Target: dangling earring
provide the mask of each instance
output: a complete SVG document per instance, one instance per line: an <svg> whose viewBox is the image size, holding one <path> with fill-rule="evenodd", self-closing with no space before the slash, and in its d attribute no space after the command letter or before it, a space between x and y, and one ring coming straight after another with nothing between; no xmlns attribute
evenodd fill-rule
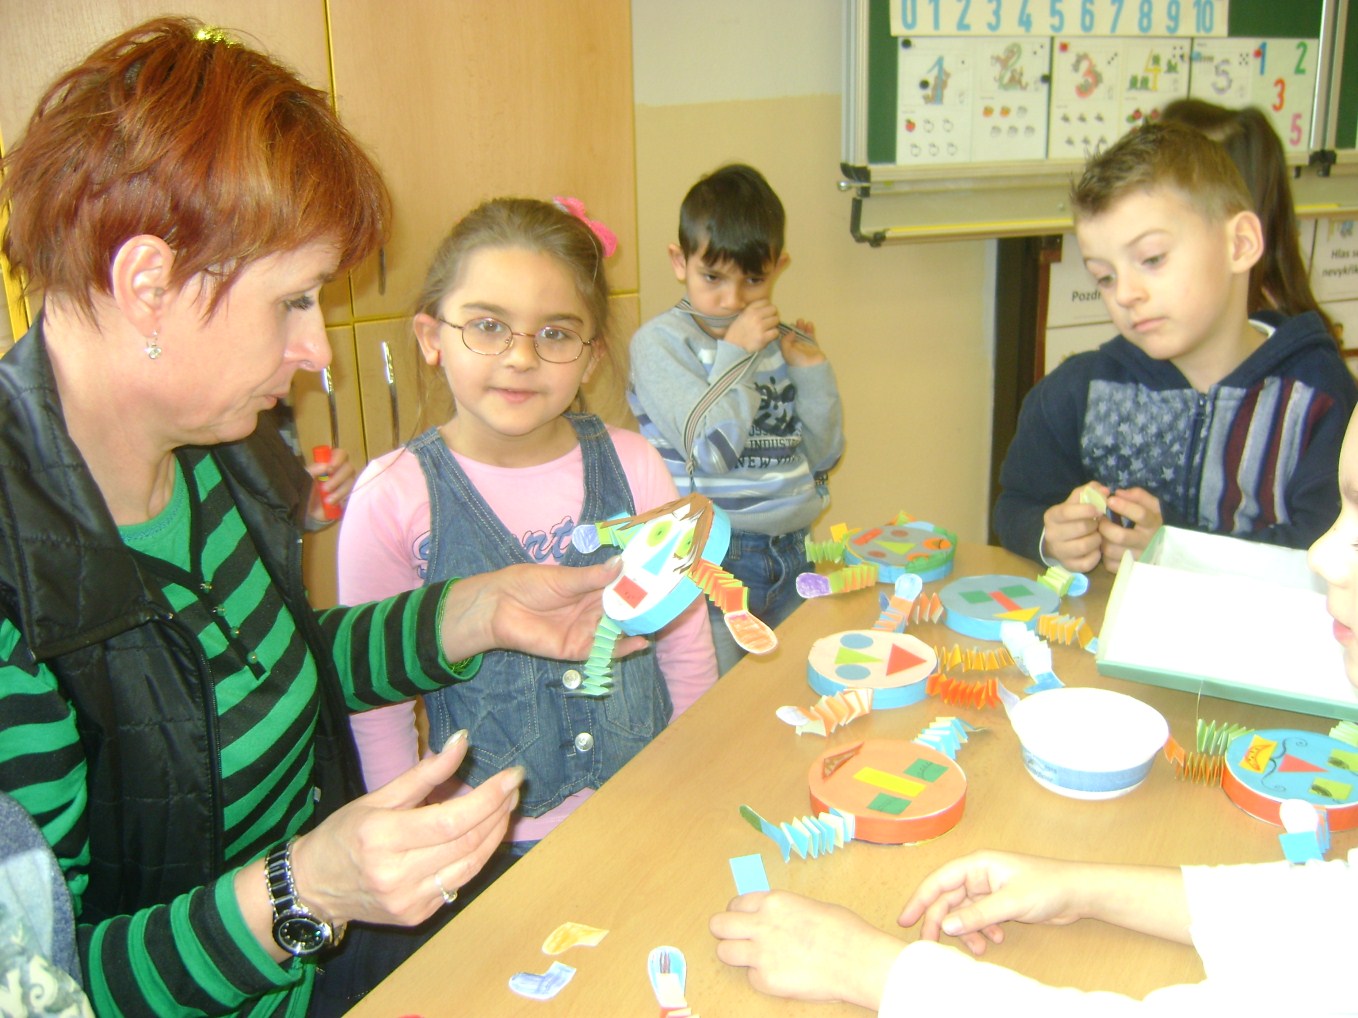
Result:
<svg viewBox="0 0 1358 1018"><path fill-rule="evenodd" d="M145 352L148 358L154 360L158 358L162 353L162 349L158 343L158 330L150 335L147 339L145 348Z"/></svg>

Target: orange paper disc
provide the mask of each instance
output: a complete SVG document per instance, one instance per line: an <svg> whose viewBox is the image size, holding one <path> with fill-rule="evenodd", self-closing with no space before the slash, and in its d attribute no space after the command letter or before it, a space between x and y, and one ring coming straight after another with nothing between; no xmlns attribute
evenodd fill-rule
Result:
<svg viewBox="0 0 1358 1018"><path fill-rule="evenodd" d="M855 816L855 839L881 844L915 843L935 838L952 829L960 821L965 803L966 777L956 762L930 747L904 740L870 740L830 750L817 757L809 772L810 801L814 810L822 813L832 808Z"/></svg>

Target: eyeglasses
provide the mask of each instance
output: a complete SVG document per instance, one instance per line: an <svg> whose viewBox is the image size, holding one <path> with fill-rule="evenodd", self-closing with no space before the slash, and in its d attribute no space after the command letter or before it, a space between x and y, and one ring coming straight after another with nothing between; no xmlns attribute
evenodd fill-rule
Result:
<svg viewBox="0 0 1358 1018"><path fill-rule="evenodd" d="M538 357L548 363L570 363L578 360L586 347L592 344L592 340L586 340L576 332L560 326L544 326L535 333L516 332L505 323L492 317L477 318L458 325L434 315L440 323L460 331L464 346L471 352L486 356L499 356L509 349L516 335L531 339Z"/></svg>

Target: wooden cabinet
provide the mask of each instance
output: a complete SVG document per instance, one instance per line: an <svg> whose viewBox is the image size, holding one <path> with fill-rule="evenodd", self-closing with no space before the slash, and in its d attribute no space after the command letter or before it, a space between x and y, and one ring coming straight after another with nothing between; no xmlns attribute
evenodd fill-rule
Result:
<svg viewBox="0 0 1358 1018"><path fill-rule="evenodd" d="M453 223L478 202L498 195L577 196L618 234L620 244L609 266L617 310L616 349L622 353L638 319L630 0L355 0L282 4L267 0L185 0L177 10L237 32L294 67L309 83L332 90L342 119L375 156L393 193L394 229L387 249L323 291L322 302L335 356L331 370L337 434L332 435L330 401L316 376L298 376L292 395L303 447L337 443L360 465L408 438L421 426L450 416L446 386L435 386L423 400L417 378L418 359L408 316L430 256ZM50 0L40 3L0 0L0 146L18 137L46 83L102 41L164 10L158 0ZM334 528L307 537L306 576L316 605L334 604ZM626 418L617 400L595 400L592 405L612 420Z"/></svg>

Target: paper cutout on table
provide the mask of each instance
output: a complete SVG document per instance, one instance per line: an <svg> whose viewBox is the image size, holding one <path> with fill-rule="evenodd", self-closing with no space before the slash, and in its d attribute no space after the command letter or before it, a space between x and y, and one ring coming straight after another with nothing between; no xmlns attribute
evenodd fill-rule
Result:
<svg viewBox="0 0 1358 1018"><path fill-rule="evenodd" d="M509 988L518 995L537 1000L550 1000L571 981L577 969L559 962L553 962L546 973L540 974L522 972L512 975L508 982Z"/></svg>
<svg viewBox="0 0 1358 1018"><path fill-rule="evenodd" d="M811 804L815 810L854 817L854 838L880 844L904 844L927 840L948 832L961 818L965 804L966 778L956 762L938 750L924 744L895 740L867 740L852 748L853 756L827 771L826 760L843 755L846 750L830 750L812 763L808 775Z"/></svg>
<svg viewBox="0 0 1358 1018"><path fill-rule="evenodd" d="M678 947L662 946L653 949L648 955L647 964L648 976L660 1008L660 1018L696 1018L686 1000L686 959Z"/></svg>
<svg viewBox="0 0 1358 1018"><path fill-rule="evenodd" d="M878 582L878 567L864 563L845 567L828 574L805 572L798 575L795 582L796 590L801 597L807 599L849 592L873 586Z"/></svg>
<svg viewBox="0 0 1358 1018"><path fill-rule="evenodd" d="M969 741L969 736L981 730L956 717L939 717L923 730L914 741L934 749L942 753L950 759L955 760L961 745Z"/></svg>
<svg viewBox="0 0 1358 1018"><path fill-rule="evenodd" d="M654 633L678 616L702 592L723 614L733 639L749 653L766 653L778 645L772 630L748 612L748 591L741 582L717 564L725 556L730 540L729 517L706 497L694 494L634 516L618 516L596 524L580 523L572 532L572 545L583 551L595 550L606 544L621 548L622 573L603 590L604 615L596 632L595 645L583 668L585 679L575 692L599 697L609 694L612 681L612 651L620 633L639 635Z"/></svg>
<svg viewBox="0 0 1358 1018"><path fill-rule="evenodd" d="M821 812L818 816L805 816L774 825L747 805L741 805L739 813L753 828L771 839L778 846L784 862L789 862L794 850L801 859L816 858L834 851L854 839L856 827L854 816L834 809Z"/></svg>
<svg viewBox="0 0 1358 1018"><path fill-rule="evenodd" d="M932 523L916 520L902 511L893 521L880 527L850 528L842 524L832 525L830 542L815 542L808 537L804 544L808 560L817 564L825 562L842 563L847 569L856 566L875 566L878 583L894 583L901 575L914 574L929 582L944 578L952 571L957 539L955 534ZM802 577L798 577L800 591Z"/></svg>
<svg viewBox="0 0 1358 1018"><path fill-rule="evenodd" d="M1336 833L1358 827L1358 751L1351 745L1318 733L1284 729L1270 729L1244 733L1229 741L1221 784L1228 797L1249 815L1280 826L1279 804L1286 799L1300 799L1326 811L1330 829Z"/></svg>
<svg viewBox="0 0 1358 1018"><path fill-rule="evenodd" d="M969 707L979 709L999 706L1001 702L999 692L1000 683L994 675L983 679L972 680L953 678L941 673L937 673L930 676L926 682L926 690L928 695L937 697L949 705Z"/></svg>
<svg viewBox="0 0 1358 1018"><path fill-rule="evenodd" d="M935 649L939 671L994 671L1015 665L1014 659L1005 647L983 649L975 647L964 648L957 643L950 646L936 644Z"/></svg>
<svg viewBox="0 0 1358 1018"><path fill-rule="evenodd" d="M809 685L822 696L832 696L849 689L872 689L874 693L872 705L874 710L891 709L917 703L926 696L924 681L936 668L936 656L932 648L911 635L875 630L850 630L821 638L812 645L808 658L807 670Z"/></svg>
<svg viewBox="0 0 1358 1018"><path fill-rule="evenodd" d="M795 727L798 735L811 734L825 736L856 719L871 712L874 696L873 688L847 689L831 696L823 696L814 704L804 709L791 706L781 707L776 713L780 719Z"/></svg>
<svg viewBox="0 0 1358 1018"><path fill-rule="evenodd" d="M609 931L573 921L567 921L558 926L545 940L542 946L543 953L550 955L558 955L575 946L597 947Z"/></svg>
<svg viewBox="0 0 1358 1018"><path fill-rule="evenodd" d="M1278 837L1286 859L1291 863L1298 864L1314 861L1322 861L1330 848L1329 816L1327 812L1299 799L1288 799L1279 804L1280 820L1285 832Z"/></svg>
<svg viewBox="0 0 1358 1018"><path fill-rule="evenodd" d="M1053 670L1051 650L1049 644L1023 625L1015 622L1005 622L1000 624L1000 638L1020 671L1033 680L1024 692L1032 693L1063 686Z"/></svg>
<svg viewBox="0 0 1358 1018"><path fill-rule="evenodd" d="M852 760L860 751L863 743L858 743L840 752L823 754L821 758L822 770L822 776L827 779L831 777L837 769Z"/></svg>
<svg viewBox="0 0 1358 1018"><path fill-rule="evenodd" d="M1062 614L1050 614L1039 617L1036 631L1038 635L1050 641L1069 646L1078 644L1081 648L1091 653L1096 653L1098 648L1097 639L1092 628L1084 617L1078 617Z"/></svg>
<svg viewBox="0 0 1358 1018"><path fill-rule="evenodd" d="M1035 629L1037 616L1057 611L1060 600L1054 591L1032 579L1009 575L976 575L953 581L941 591L940 596L945 611L944 622L950 629L973 639L1000 640L1000 625L1006 621L1020 622L1030 629Z"/></svg>
<svg viewBox="0 0 1358 1018"><path fill-rule="evenodd" d="M1087 575L1079 573L1072 573L1057 565L1052 565L1041 575L1037 578L1038 582L1052 590L1060 597L1072 596L1079 597L1088 591L1089 583Z"/></svg>
<svg viewBox="0 0 1358 1018"><path fill-rule="evenodd" d="M1211 786L1220 785L1225 763L1225 751L1231 740L1250 730L1247 726L1230 723L1206 722L1199 718L1196 724L1194 750L1187 751L1172 736L1166 742L1163 752L1179 779Z"/></svg>
<svg viewBox="0 0 1358 1018"><path fill-rule="evenodd" d="M1338 721L1328 734L1331 738L1351 746L1358 748L1358 724L1348 721Z"/></svg>
<svg viewBox="0 0 1358 1018"><path fill-rule="evenodd" d="M729 862L738 895L753 892L771 890L761 855L755 854L731 858Z"/></svg>

